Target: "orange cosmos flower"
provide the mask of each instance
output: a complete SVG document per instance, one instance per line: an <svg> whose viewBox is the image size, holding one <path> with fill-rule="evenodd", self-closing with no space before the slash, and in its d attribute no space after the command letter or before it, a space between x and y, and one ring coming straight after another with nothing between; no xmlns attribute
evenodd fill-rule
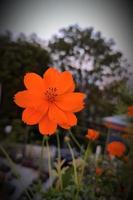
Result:
<svg viewBox="0 0 133 200"><path fill-rule="evenodd" d="M133 106L129 106L128 109L128 114L129 116L133 116Z"/></svg>
<svg viewBox="0 0 133 200"><path fill-rule="evenodd" d="M84 105L83 101L85 97L84 93L74 92L75 86L71 73L67 71L60 72L54 68L49 68L42 77L35 73L27 73L24 78L24 82L26 90L18 92L15 96L14 100L16 104L24 109L22 115L22 119L26 124L31 125L39 124L39 130L41 134L45 135L49 135L54 134L58 125L68 130L71 126L77 125L77 119L74 113L79 111L83 109Z"/></svg>
<svg viewBox="0 0 133 200"><path fill-rule="evenodd" d="M96 170L96 175L99 176L103 174L104 170L103 168L97 167Z"/></svg>
<svg viewBox="0 0 133 200"><path fill-rule="evenodd" d="M98 131L92 129L88 129L88 132L86 136L87 138L94 141L94 140L98 139L98 138L100 134Z"/></svg>
<svg viewBox="0 0 133 200"><path fill-rule="evenodd" d="M116 141L109 143L107 146L107 150L110 155L120 157L125 153L126 149L125 145L121 142L117 141Z"/></svg>

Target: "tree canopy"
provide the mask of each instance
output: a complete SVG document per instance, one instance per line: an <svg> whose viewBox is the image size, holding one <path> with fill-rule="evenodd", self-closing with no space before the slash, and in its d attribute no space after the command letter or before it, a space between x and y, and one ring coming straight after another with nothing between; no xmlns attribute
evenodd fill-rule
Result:
<svg viewBox="0 0 133 200"><path fill-rule="evenodd" d="M75 25L60 30L59 34L54 36L49 42L49 46L53 61L55 65L59 66L61 70L67 69L73 72L77 85L77 89L83 91L87 94L86 105L86 109L85 113L87 123L91 121L95 121L97 118L113 114L118 102L122 97L122 91L118 88L126 87L126 83L129 77L129 72L128 70L130 66L120 51L116 50L115 44L112 39L106 40L100 32L94 32L93 28L89 28L81 29L79 26ZM125 99L121 100L125 102ZM129 101L131 102L131 98Z"/></svg>
<svg viewBox="0 0 133 200"><path fill-rule="evenodd" d="M12 36L10 32L8 32L5 34L0 36L0 82L2 86L2 99L0 113L0 119L1 121L5 120L5 123L10 123L11 120L18 117L18 115L20 119L19 113L17 108L13 101L14 94L18 91L24 89L23 83L23 79L24 75L28 72L35 72L41 75L47 69L51 62L51 58L50 55L46 49L41 47L40 44L39 44L34 41L28 41L25 36L21 34L16 40L13 40Z"/></svg>

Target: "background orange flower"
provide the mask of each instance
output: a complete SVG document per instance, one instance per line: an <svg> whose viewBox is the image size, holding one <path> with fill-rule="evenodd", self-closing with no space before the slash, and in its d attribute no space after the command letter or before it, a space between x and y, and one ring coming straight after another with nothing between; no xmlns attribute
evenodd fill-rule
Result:
<svg viewBox="0 0 133 200"><path fill-rule="evenodd" d="M128 109L128 114L129 116L133 116L133 106L129 106Z"/></svg>
<svg viewBox="0 0 133 200"><path fill-rule="evenodd" d="M109 154L115 156L120 157L125 153L126 149L125 145L121 142L116 141L109 143L107 146L107 150Z"/></svg>
<svg viewBox="0 0 133 200"><path fill-rule="evenodd" d="M98 138L100 134L98 131L92 129L88 129L88 131L86 137L91 140L95 140L98 139Z"/></svg>
<svg viewBox="0 0 133 200"><path fill-rule="evenodd" d="M101 176L104 171L104 169L100 167L97 167L96 170L96 175L100 176L100 174Z"/></svg>
<svg viewBox="0 0 133 200"><path fill-rule="evenodd" d="M72 76L70 72L66 71L60 72L54 68L50 68L44 73L43 78L35 73L27 73L24 78L24 82L26 90L18 92L15 96L14 100L16 104L24 109L22 115L22 119L26 124L30 125L39 124L39 129L41 134L45 135L49 135L54 134L58 125L68 130L71 126L77 125L77 119L74 113L79 111L84 108L84 102L85 94L77 92L74 92L75 88L75 84Z"/></svg>

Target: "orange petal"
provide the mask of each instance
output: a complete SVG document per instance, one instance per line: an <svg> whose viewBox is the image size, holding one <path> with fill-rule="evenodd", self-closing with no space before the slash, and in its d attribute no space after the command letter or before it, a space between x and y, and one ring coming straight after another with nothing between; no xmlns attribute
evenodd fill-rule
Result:
<svg viewBox="0 0 133 200"><path fill-rule="evenodd" d="M41 111L39 111L32 108L27 108L23 111L22 115L22 119L26 124L31 125L37 124L43 116L45 114Z"/></svg>
<svg viewBox="0 0 133 200"><path fill-rule="evenodd" d="M24 83L27 89L40 92L41 90L43 93L43 79L38 74L34 73L27 73L24 77Z"/></svg>
<svg viewBox="0 0 133 200"><path fill-rule="evenodd" d="M23 108L28 107L26 106L30 105L31 101L30 103L30 98L29 93L26 89L25 91L21 91L16 93L14 97L14 102L19 106Z"/></svg>
<svg viewBox="0 0 133 200"><path fill-rule="evenodd" d="M66 123L67 122L67 118L64 112L55 105L56 104L51 104L49 108L49 119L56 122L57 123Z"/></svg>
<svg viewBox="0 0 133 200"><path fill-rule="evenodd" d="M84 106L84 103L81 103L81 105L79 105L75 108L71 111L73 112L78 112L82 110L83 110Z"/></svg>
<svg viewBox="0 0 133 200"><path fill-rule="evenodd" d="M28 90L24 90L24 91L17 92L14 97L14 102L19 106L23 108L30 107L36 107L42 103L43 101L43 99L35 93L29 92Z"/></svg>
<svg viewBox="0 0 133 200"><path fill-rule="evenodd" d="M42 102L37 108L38 111L43 112L44 115L47 111L48 111L49 105L48 101L43 100Z"/></svg>
<svg viewBox="0 0 133 200"><path fill-rule="evenodd" d="M73 126L77 124L77 120L76 116L72 113L67 113L69 112L65 113L67 117L67 123L62 123L58 125L65 129L70 129L72 125Z"/></svg>
<svg viewBox="0 0 133 200"><path fill-rule="evenodd" d="M67 117L67 123L71 126L75 126L77 123L77 116L76 118L75 114L68 112L66 113Z"/></svg>
<svg viewBox="0 0 133 200"><path fill-rule="evenodd" d="M66 124L59 124L59 126L65 129L70 129L72 127L70 125Z"/></svg>
<svg viewBox="0 0 133 200"><path fill-rule="evenodd" d="M79 112L80 107L81 109L84 103L83 101L85 97L85 94L81 93L67 93L69 94L65 94L57 97L56 104L58 107L65 111L77 112L73 110L78 110Z"/></svg>
<svg viewBox="0 0 133 200"><path fill-rule="evenodd" d="M70 72L66 71L61 73L60 74L59 81L58 82L59 94L63 94L67 92L73 92L75 88L75 84L73 80L72 74Z"/></svg>
<svg viewBox="0 0 133 200"><path fill-rule="evenodd" d="M60 73L57 69L51 67L44 73L43 77L44 85L48 86L49 87L53 86L51 87L57 87Z"/></svg>
<svg viewBox="0 0 133 200"><path fill-rule="evenodd" d="M49 119L47 115L45 115L41 120L39 123L39 130L41 134L46 135L51 135L55 133L57 126L57 124Z"/></svg>

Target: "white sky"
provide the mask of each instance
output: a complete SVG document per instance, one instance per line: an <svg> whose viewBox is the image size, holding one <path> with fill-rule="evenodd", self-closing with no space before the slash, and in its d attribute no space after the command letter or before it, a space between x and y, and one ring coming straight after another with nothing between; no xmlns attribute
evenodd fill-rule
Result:
<svg viewBox="0 0 133 200"><path fill-rule="evenodd" d="M123 3L123 0L88 0L21 0L23 1L15 0L5 0L1 7L1 15L3 18L0 22L0 27L2 31L8 29L15 33L23 32L28 35L34 32L43 39L49 39L53 35L58 32L59 29L75 23L82 27L94 27L94 30L103 32L102 33L107 39L112 38L115 40L117 48L122 51L127 58L129 63L133 64L133 55L132 57L133 48L131 44L133 43L131 25L130 13L128 2Z"/></svg>

